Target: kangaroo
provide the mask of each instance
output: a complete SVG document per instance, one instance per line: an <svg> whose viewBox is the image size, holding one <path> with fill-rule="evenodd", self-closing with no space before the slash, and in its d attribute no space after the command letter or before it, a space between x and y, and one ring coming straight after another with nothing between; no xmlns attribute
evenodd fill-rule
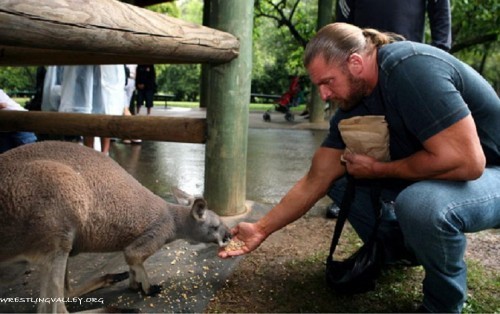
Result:
<svg viewBox="0 0 500 314"><path fill-rule="evenodd" d="M159 289L150 283L143 262L165 244L177 239L185 239L192 242L215 243L221 247L227 245L231 237L230 230L215 213L208 209L205 199L191 197L188 204L176 204L167 202L143 186L114 161L103 154L85 146L65 142L47 141L22 146L0 154L0 268L28 262L40 265L40 298L62 298L83 294L126 278L127 274L98 278L76 289L70 288L67 270L67 258L82 252L107 252L122 251L130 270L129 287L149 295L156 293ZM67 312L64 302L48 303L38 303L37 312ZM175 190L176 197L186 200L187 195L179 190Z"/></svg>

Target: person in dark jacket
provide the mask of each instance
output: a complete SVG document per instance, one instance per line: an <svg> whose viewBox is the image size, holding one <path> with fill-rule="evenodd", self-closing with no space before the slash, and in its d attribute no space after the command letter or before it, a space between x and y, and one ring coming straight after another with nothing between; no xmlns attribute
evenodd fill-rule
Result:
<svg viewBox="0 0 500 314"><path fill-rule="evenodd" d="M147 114L150 115L153 104L154 95L156 91L156 75L154 65L138 65L136 69L136 81L137 103L137 107L136 114L139 114L141 108L145 102L147 110Z"/></svg>
<svg viewBox="0 0 500 314"><path fill-rule="evenodd" d="M424 42L424 33L426 13L428 18L431 32L431 45L447 51L451 48L451 25L450 0L411 0L407 1L395 0L338 0L336 4L336 21L348 23L364 28L373 28L387 32L392 32L403 36L408 40L418 42Z"/></svg>

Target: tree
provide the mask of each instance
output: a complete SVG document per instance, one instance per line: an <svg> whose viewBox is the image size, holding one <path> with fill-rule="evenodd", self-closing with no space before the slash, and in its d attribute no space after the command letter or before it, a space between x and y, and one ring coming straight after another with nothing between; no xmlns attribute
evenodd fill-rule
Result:
<svg viewBox="0 0 500 314"><path fill-rule="evenodd" d="M255 13L253 50L252 91L256 93L273 94L281 94L288 88L289 82L288 75L295 75L305 76L306 72L302 64L302 56L307 39L312 35L315 29L316 17L316 1L301 1L297 0L289 1L283 0L279 1L263 0L256 0L255 5Z"/></svg>
<svg viewBox="0 0 500 314"><path fill-rule="evenodd" d="M487 79L500 92L500 73L497 69L497 65L500 58L500 53L498 39L500 32L500 28L491 26L499 26L498 15L500 6L496 0L483 0L479 1L463 0L452 0L452 37L453 41L451 51L456 56L473 67ZM258 41L265 40L265 37L256 37L254 45L260 48L259 55L267 55L266 67L272 69L273 65L268 62L274 59L268 56L274 57L276 67L281 66L279 59L287 58L286 65L292 64L298 68L302 65L301 60L302 53L299 53L313 33L316 25L316 11L318 4L318 0L256 0L255 7L256 28L263 27L260 31L256 30L255 33L266 34L266 36L274 36L279 33L280 38L272 37L271 44L261 45ZM260 72L255 72L255 81L260 79ZM271 24L262 22L266 19L273 22ZM286 40L282 38L294 38L294 41ZM253 62L259 67L258 60Z"/></svg>
<svg viewBox="0 0 500 314"><path fill-rule="evenodd" d="M498 41L500 34L499 22L498 18L500 5L498 1L492 0L473 1L465 0L454 0L452 3L452 17L453 23L452 32L453 44L450 52L473 67L487 79L494 87L499 94L500 90L500 74L497 66L500 59L500 45Z"/></svg>
<svg viewBox="0 0 500 314"><path fill-rule="evenodd" d="M36 67L31 66L29 67L15 67L5 66L0 69L0 89L2 89L8 94L13 91L20 90L25 90L34 91L36 82Z"/></svg>

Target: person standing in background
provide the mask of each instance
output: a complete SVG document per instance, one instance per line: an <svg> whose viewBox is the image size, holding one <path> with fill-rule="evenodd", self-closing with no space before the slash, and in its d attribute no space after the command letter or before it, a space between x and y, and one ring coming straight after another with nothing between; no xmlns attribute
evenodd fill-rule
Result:
<svg viewBox="0 0 500 314"><path fill-rule="evenodd" d="M49 66L46 73L43 88L43 93L41 105L41 110L45 112L58 112L61 100L61 92L63 76L63 66Z"/></svg>
<svg viewBox="0 0 500 314"><path fill-rule="evenodd" d="M135 84L136 71L137 65L132 64L128 64L124 66L126 77L126 82L124 90L125 95L124 100L125 100L124 109L124 116L130 116L135 114L134 104ZM122 142L126 144L136 143L140 143L143 141L140 139L123 139Z"/></svg>
<svg viewBox="0 0 500 314"><path fill-rule="evenodd" d="M10 149L26 144L32 143L37 141L37 138L35 134L31 132L0 132L0 154ZM7 95L1 88L0 90L0 110L5 110L28 111L24 108Z"/></svg>
<svg viewBox="0 0 500 314"><path fill-rule="evenodd" d="M150 115L153 105L154 95L156 91L156 75L154 65L138 65L136 69L136 81L137 103L137 107L136 114L139 114L142 105L146 104L147 110L147 115Z"/></svg>
<svg viewBox="0 0 500 314"><path fill-rule="evenodd" d="M41 106L43 95L44 80L46 75L46 70L45 66L38 66L36 70L36 74L35 93L33 97L26 103L25 108L26 109L30 111L41 111Z"/></svg>
<svg viewBox="0 0 500 314"><path fill-rule="evenodd" d="M136 71L137 65L133 64L127 64L126 66L125 64L126 78L125 92L126 100L125 98L126 110L129 113L125 115L135 114L135 112L133 102L134 95L136 88L136 79L135 81L136 75Z"/></svg>
<svg viewBox="0 0 500 314"><path fill-rule="evenodd" d="M424 36L426 13L428 18L431 32L431 45L447 51L451 48L451 13L449 0L411 0L407 1L393 0L338 0L336 4L336 21L348 23L363 28L374 28L383 31L396 33L405 37L406 40L418 42L424 42Z"/></svg>
<svg viewBox="0 0 500 314"><path fill-rule="evenodd" d="M46 72L43 85L43 93L41 103L41 111L46 112L58 112L61 100L61 94L63 75L64 66L48 66ZM64 140L78 142L81 140L81 136L68 136L49 134L37 134L39 141L48 140Z"/></svg>
<svg viewBox="0 0 500 314"><path fill-rule="evenodd" d="M125 73L123 65L79 65L75 66L66 66L64 69L61 97L60 112L66 112L96 114L122 115L124 110L124 99ZM101 153L109 154L111 138L101 137ZM94 147L94 136L84 136L84 145L90 147Z"/></svg>

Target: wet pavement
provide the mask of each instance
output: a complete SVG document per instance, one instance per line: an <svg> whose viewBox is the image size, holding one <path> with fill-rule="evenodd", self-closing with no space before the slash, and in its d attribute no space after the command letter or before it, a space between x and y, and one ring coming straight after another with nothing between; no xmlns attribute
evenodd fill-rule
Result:
<svg viewBox="0 0 500 314"><path fill-rule="evenodd" d="M201 244L195 245L179 240L166 245L146 261L145 266L152 283L162 284L163 291L155 297L147 297L127 289L128 280L86 295L74 302L67 302L68 310L73 311L109 306L138 309L142 312L203 312L210 299L224 283L242 257L226 260L218 259L216 246ZM262 121L262 113L251 113L248 138L247 175L247 202L248 212L239 216L223 218L230 227L241 221L254 221L266 213L307 170L313 153L326 135L327 123L311 124L298 115L293 122L285 121L283 114L273 113L271 123ZM194 144L145 141L140 144L125 144L118 140L112 144L110 155L140 182L155 193L168 200L172 200L170 191L173 186L192 194L202 194L204 189L204 179L205 145ZM38 297L38 272L33 268L30 272L10 283L0 281L0 312L32 312L36 310L36 300L32 299ZM81 254L69 260L70 277L75 285L89 278L93 278L108 273L117 273L128 270L121 252L102 254ZM204 110L168 109L154 109L153 115L181 115L204 116ZM315 207L311 214L323 214L324 207L330 202L324 198Z"/></svg>

